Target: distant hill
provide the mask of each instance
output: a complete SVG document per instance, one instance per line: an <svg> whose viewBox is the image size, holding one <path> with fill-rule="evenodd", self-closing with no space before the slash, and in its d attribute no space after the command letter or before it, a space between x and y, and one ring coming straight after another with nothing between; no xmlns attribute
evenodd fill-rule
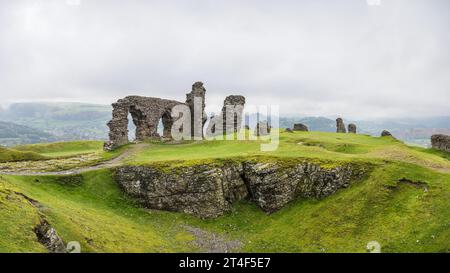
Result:
<svg viewBox="0 0 450 273"><path fill-rule="evenodd" d="M111 107L108 105L102 105L79 103L16 103L11 105L6 109L0 112L0 120L14 123L34 128L45 132L54 136L59 140L102 140L107 138L108 129L106 125L107 121L111 118Z"/></svg>
<svg viewBox="0 0 450 273"><path fill-rule="evenodd" d="M442 117L416 118L390 119L381 119L357 121L355 122L360 128L362 133L374 135L379 135L382 130L389 130L395 137L408 143L428 147L430 146L430 137L434 134L445 134L450 135L450 116L444 116Z"/></svg>
<svg viewBox="0 0 450 273"><path fill-rule="evenodd" d="M295 123L302 123L308 126L309 130L312 131L335 132L336 130L336 122L333 120L323 117L305 117L299 118L291 117L287 118L285 117L281 117L280 120L280 127L283 128L292 128Z"/></svg>
<svg viewBox="0 0 450 273"><path fill-rule="evenodd" d="M4 109L0 109L0 121L10 122L36 129L38 133L29 133L25 130L16 130L16 134L12 134L10 129L6 134L15 140L0 140L0 144L9 145L16 142L20 144L43 142L47 138L61 141L76 140L105 140L108 136L108 130L106 123L111 119L111 106L82 103L15 103ZM409 143L429 147L431 135L437 133L450 134L450 115L441 117L419 118L389 119L353 120L344 119L345 124L352 122L357 125L359 133L379 136L382 130L388 130L399 139ZM324 117L288 116L290 117L280 117L279 124L281 128L292 128L294 123L302 123L308 126L311 131L336 132L335 119ZM251 127L255 127L256 114L246 115L245 120L253 120ZM134 126L130 120L129 128L130 132L129 138L134 139ZM268 118L261 115L259 120L264 120Z"/></svg>
<svg viewBox="0 0 450 273"><path fill-rule="evenodd" d="M56 141L57 137L43 131L25 126L12 123L8 122L4 122L0 121L0 145L9 146L24 144L28 144L35 143Z"/></svg>
<svg viewBox="0 0 450 273"><path fill-rule="evenodd" d="M384 130L388 130L397 138L408 143L426 147L430 147L430 137L434 134L445 134L450 135L450 116L445 116L441 117L419 118L380 119L362 120L357 121L344 119L344 124L354 123L357 125L359 133L377 136ZM280 128L292 128L294 123L302 123L308 126L311 131L336 132L336 123L333 119L322 117L301 117L297 118L293 117L282 117L280 120Z"/></svg>

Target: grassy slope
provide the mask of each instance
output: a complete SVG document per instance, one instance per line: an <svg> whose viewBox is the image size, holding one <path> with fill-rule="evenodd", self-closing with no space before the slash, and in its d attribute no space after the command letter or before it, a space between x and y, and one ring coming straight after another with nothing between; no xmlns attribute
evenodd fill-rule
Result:
<svg viewBox="0 0 450 273"><path fill-rule="evenodd" d="M107 152L103 150L103 141L71 141L69 142L58 142L41 144L37 144L23 145L14 147L14 149L20 151L37 153L42 156L46 158L64 159L65 158L75 157L79 155L88 154L94 154L99 155L101 159L97 161L85 163L80 163L80 167L87 165L92 165L98 163L102 161L109 160L116 157L122 153L130 147L130 145L125 145L111 152Z"/></svg>
<svg viewBox="0 0 450 273"><path fill-rule="evenodd" d="M155 143L146 150L138 154L128 161L132 164L144 164L149 162L177 160L199 160L215 158L245 157L256 155L267 155L279 157L294 157L315 158L329 160L368 160L373 161L394 160L406 162L432 168L439 171L450 172L450 162L443 152L410 147L389 137L373 137L364 135L317 132L299 132L291 133L281 132L280 137L280 143L278 149L272 152L260 152L260 141L211 141L177 144Z"/></svg>
<svg viewBox="0 0 450 273"><path fill-rule="evenodd" d="M60 142L41 144L37 144L23 145L14 147L14 149L22 151L29 151L41 154L49 157L53 157L70 156L85 153L97 152L101 151L103 146L103 142L99 141L73 141L71 142Z"/></svg>
<svg viewBox="0 0 450 273"><path fill-rule="evenodd" d="M20 151L18 150L5 148L0 146L0 163L5 162L26 161L31 161L45 159L45 156L39 154L34 152L26 151Z"/></svg>
<svg viewBox="0 0 450 273"><path fill-rule="evenodd" d="M253 204L246 202L238 203L233 212L217 219L201 220L182 214L141 209L125 196L112 180L108 169L84 174L82 183L69 186L56 177L16 177L2 176L0 183L0 251L45 251L37 242L31 229L36 222L37 211L18 195L18 200L13 202L4 193L6 188L11 188L39 201L44 207L41 211L66 241L78 240L84 251L94 252L105 251L109 252L136 251L160 252L191 251L196 250L188 242L194 238L183 229L183 225L195 226L241 240L244 244L242 251L329 252L364 252L366 244L373 240L380 242L384 252L450 252L450 174L444 172L450 163L439 153L409 148L388 138L373 138L362 136L315 133L283 134L280 149L272 154L279 156L297 156L337 160L371 160L375 158L378 166L368 179L323 200L300 200L271 215L266 215ZM150 161L241 156L260 153L258 143L230 142L208 142L182 145L154 144L146 151L136 156L131 162L142 163ZM404 177L412 180L426 182L429 190L395 182ZM401 155L394 160L383 160L392 156L389 150L396 150ZM440 172L429 169L441 166Z"/></svg>

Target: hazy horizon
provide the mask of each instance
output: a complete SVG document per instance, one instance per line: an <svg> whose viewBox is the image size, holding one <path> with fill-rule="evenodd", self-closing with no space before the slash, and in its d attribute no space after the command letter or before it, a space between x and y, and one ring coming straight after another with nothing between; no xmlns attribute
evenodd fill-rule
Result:
<svg viewBox="0 0 450 273"><path fill-rule="evenodd" d="M381 0L380 5L368 5L367 0L329 1L324 0L284 1L225 1L221 2L201 1L133 1L69 0L35 1L20 0L0 2L0 89L3 94L0 106L16 102L59 101L106 104L131 94L172 99L183 101L193 82L203 81L207 90L207 105L220 105L227 94L241 94L246 96L248 104L280 104L281 115L338 116L354 119L450 116L450 39L448 32L450 2L443 0Z"/></svg>

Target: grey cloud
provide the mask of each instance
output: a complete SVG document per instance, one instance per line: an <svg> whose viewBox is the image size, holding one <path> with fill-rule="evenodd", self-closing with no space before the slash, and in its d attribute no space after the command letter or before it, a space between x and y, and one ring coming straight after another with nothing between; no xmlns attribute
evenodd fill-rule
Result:
<svg viewBox="0 0 450 273"><path fill-rule="evenodd" d="M225 95L239 93L248 96L248 102L253 104L278 103L282 112L321 115L343 115L351 117L450 115L448 104L450 100L450 43L448 33L450 3L445 0L381 0L381 6L368 6L365 0L334 1L330 0L290 1L122 1L80 0L80 5L67 5L65 1L18 1L0 1L0 87L3 103L32 100L59 100L109 103L130 93L181 99L194 81L201 80L206 84L209 102L219 104Z"/></svg>

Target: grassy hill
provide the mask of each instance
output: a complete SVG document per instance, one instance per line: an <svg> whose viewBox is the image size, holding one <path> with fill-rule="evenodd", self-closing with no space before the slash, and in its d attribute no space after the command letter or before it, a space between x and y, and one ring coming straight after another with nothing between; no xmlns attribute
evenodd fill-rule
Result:
<svg viewBox="0 0 450 273"><path fill-rule="evenodd" d="M41 154L45 156L53 157L68 156L81 154L85 153L96 152L101 152L103 145L103 141L73 141L69 142L58 142L42 144L34 144L15 146L14 149L21 151L29 151Z"/></svg>
<svg viewBox="0 0 450 273"><path fill-rule="evenodd" d="M71 140L84 140L89 139L93 140L106 139L108 130L106 123L111 117L111 107L108 105L101 105L82 103L77 103L59 102L57 103L15 103L11 105L6 109L0 113L0 120L11 122L33 128L56 136L58 140L62 141Z"/></svg>
<svg viewBox="0 0 450 273"><path fill-rule="evenodd" d="M45 159L45 156L34 152L26 151L20 151L12 149L5 148L0 146L0 163L4 162L8 162L29 161L33 161L38 160Z"/></svg>
<svg viewBox="0 0 450 273"><path fill-rule="evenodd" d="M32 143L47 142L57 140L54 136L41 130L36 129L29 127L9 122L0 121L0 145L9 146Z"/></svg>
<svg viewBox="0 0 450 273"><path fill-rule="evenodd" d="M148 147L128 156L123 164L195 164L208 160L219 161L224 159L261 157L270 160L295 157L328 162L354 161L369 162L376 167L365 180L322 200L300 199L272 214L265 214L253 203L242 201L234 206L233 212L216 219L201 220L185 214L144 209L122 192L114 180L109 169L91 171L78 176L0 176L0 252L46 252L45 248L37 241L33 229L43 217L54 227L65 241L79 241L84 252L167 252L206 251L198 241L202 235L190 231L196 229L226 241L239 241L239 248L235 251L250 252L366 252L366 244L371 241L380 242L383 252L450 252L450 162L446 153L426 149L412 148L389 137L378 138L361 135L326 133L281 133L279 150L267 154L260 151L259 142L239 141L214 141L190 142L175 144L151 142ZM61 145L57 148L33 146L34 151L44 154L74 152L73 144ZM101 147L86 143L86 148L100 151ZM84 143L79 143L80 153Z"/></svg>

